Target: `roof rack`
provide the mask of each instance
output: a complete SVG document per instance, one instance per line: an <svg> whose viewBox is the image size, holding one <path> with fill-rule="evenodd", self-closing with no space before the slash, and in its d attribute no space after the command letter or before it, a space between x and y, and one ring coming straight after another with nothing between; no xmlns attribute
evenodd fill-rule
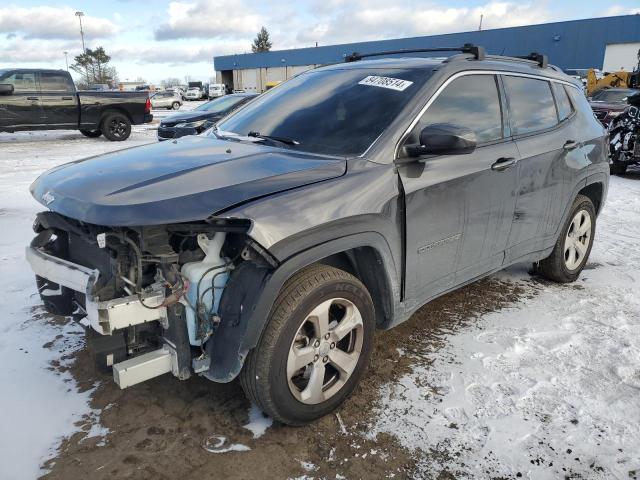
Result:
<svg viewBox="0 0 640 480"><path fill-rule="evenodd" d="M535 62L542 68L548 68L548 55L542 54L535 52L533 52L526 56L517 56L513 58L518 58Z"/></svg>
<svg viewBox="0 0 640 480"><path fill-rule="evenodd" d="M445 47L435 48L413 49L394 50L369 53L363 53L363 54L355 52L345 56L345 61L346 63L358 61L366 57L382 56L398 54L413 53L436 52L460 52L473 54L476 60L484 60L486 55L484 47L467 43L461 47Z"/></svg>

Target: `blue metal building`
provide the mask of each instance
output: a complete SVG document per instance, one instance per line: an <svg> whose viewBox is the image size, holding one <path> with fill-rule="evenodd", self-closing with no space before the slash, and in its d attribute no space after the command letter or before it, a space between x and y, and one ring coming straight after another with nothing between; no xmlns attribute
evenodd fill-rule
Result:
<svg viewBox="0 0 640 480"><path fill-rule="evenodd" d="M214 57L214 65L219 81L238 85L244 78L247 85L256 83L256 90L263 90L265 82L269 81L269 68L273 79L288 79L291 73L315 66L341 62L347 54L354 52L364 53L385 50L455 46L471 43L484 46L489 54L522 55L535 51L547 54L551 63L563 68L602 68L608 44L634 44L640 42L640 15L619 16L558 22L526 26L428 36L365 42L275 51L252 54L241 54ZM257 81L253 83L253 74L243 76L241 70L257 69ZM277 74L274 69L285 70L284 78L282 73ZM260 73L260 68L268 71Z"/></svg>

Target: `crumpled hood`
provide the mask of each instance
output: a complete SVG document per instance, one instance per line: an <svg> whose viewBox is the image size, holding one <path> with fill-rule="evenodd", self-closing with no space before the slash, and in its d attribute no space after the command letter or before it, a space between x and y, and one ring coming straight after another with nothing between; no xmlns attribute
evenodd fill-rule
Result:
<svg viewBox="0 0 640 480"><path fill-rule="evenodd" d="M53 211L84 222L108 226L138 226L203 220L216 212L245 201L343 175L346 170L346 160L331 158L270 147L260 143L227 141L208 136L190 136L182 139L143 146L73 162L52 169L38 177L30 189L35 199Z"/></svg>
<svg viewBox="0 0 640 480"><path fill-rule="evenodd" d="M178 123L187 122L191 122L204 119L217 120L223 116L219 112L215 112L199 111L194 110L190 111L181 112L171 115L167 117L160 122L162 126L172 126Z"/></svg>

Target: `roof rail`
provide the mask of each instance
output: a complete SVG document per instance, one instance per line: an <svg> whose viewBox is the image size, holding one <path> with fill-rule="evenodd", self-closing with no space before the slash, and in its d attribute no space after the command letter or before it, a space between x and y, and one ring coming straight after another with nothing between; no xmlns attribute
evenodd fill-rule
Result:
<svg viewBox="0 0 640 480"><path fill-rule="evenodd" d="M366 57L381 56L410 53L439 52L460 52L473 54L476 60L484 60L486 55L484 47L467 43L461 47L446 47L434 48L412 49L394 50L369 53L363 53L363 54L355 52L345 56L345 63L358 61Z"/></svg>
<svg viewBox="0 0 640 480"><path fill-rule="evenodd" d="M535 52L533 52L526 56L517 56L514 58L518 58L528 60L535 62L542 68L547 68L548 66L548 56L544 54L542 54Z"/></svg>

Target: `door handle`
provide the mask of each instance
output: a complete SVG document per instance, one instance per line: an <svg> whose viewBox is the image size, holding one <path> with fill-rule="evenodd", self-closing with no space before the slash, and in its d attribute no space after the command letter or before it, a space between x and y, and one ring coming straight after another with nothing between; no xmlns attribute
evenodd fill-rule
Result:
<svg viewBox="0 0 640 480"><path fill-rule="evenodd" d="M36 101L40 99L37 97L27 97L27 100Z"/></svg>
<svg viewBox="0 0 640 480"><path fill-rule="evenodd" d="M501 171L505 170L514 166L517 162L516 158L512 157L501 157L496 162L491 165L491 169L495 171Z"/></svg>
<svg viewBox="0 0 640 480"><path fill-rule="evenodd" d="M62 97L62 100L73 100L73 97Z"/></svg>
<svg viewBox="0 0 640 480"><path fill-rule="evenodd" d="M573 150L579 147L580 145L580 143L572 140L568 140L563 146L563 149L569 151Z"/></svg>

